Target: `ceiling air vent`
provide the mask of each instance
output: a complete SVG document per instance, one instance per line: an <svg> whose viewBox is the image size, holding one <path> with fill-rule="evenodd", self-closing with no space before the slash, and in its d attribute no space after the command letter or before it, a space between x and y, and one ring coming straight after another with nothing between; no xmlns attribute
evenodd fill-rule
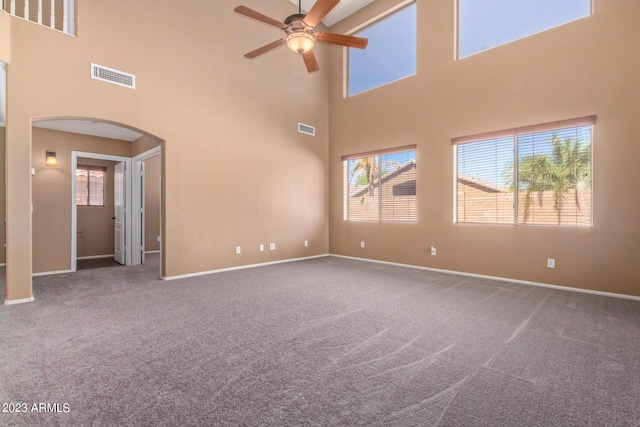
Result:
<svg viewBox="0 0 640 427"><path fill-rule="evenodd" d="M134 75L117 70L106 67L92 63L91 66L91 78L99 80L106 82L111 83L130 88L135 89L135 75Z"/></svg>
<svg viewBox="0 0 640 427"><path fill-rule="evenodd" d="M315 127L308 125L300 123L298 123L298 131L301 133L306 134L311 136L315 136Z"/></svg>

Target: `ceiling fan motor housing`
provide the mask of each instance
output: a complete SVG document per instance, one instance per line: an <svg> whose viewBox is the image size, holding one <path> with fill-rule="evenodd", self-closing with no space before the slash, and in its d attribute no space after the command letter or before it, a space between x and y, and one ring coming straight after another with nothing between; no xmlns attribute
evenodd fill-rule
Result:
<svg viewBox="0 0 640 427"><path fill-rule="evenodd" d="M306 28L306 25L302 22L306 16L306 14L304 14L298 13L300 14L295 14L291 15L285 19L284 23L288 25L293 27L294 25L299 24L301 27Z"/></svg>
<svg viewBox="0 0 640 427"><path fill-rule="evenodd" d="M313 27L310 27L303 21L306 15L300 13L291 15L285 19L284 23L289 26L285 30L287 35L286 42L290 50L297 53L302 54L310 50L314 47L316 40L312 33Z"/></svg>

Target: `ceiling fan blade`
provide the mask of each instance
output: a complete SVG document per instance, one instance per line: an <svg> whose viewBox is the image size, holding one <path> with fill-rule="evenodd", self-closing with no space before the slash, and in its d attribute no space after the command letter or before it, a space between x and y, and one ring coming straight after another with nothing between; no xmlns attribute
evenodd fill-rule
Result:
<svg viewBox="0 0 640 427"><path fill-rule="evenodd" d="M319 66L316 59L312 49L302 54L306 67L309 73L311 73L319 70Z"/></svg>
<svg viewBox="0 0 640 427"><path fill-rule="evenodd" d="M318 0L312 7L309 12L304 19L304 23L311 27L316 27L326 16L332 9L336 7L340 0Z"/></svg>
<svg viewBox="0 0 640 427"><path fill-rule="evenodd" d="M260 21L278 28L283 29L287 28L287 25L283 23L269 17L249 8L244 6L239 6L234 9L235 12L256 20Z"/></svg>
<svg viewBox="0 0 640 427"><path fill-rule="evenodd" d="M281 39L276 41L255 50L248 53L244 55L246 58L254 58L257 56L267 52L280 46L284 44L285 44L285 39Z"/></svg>
<svg viewBox="0 0 640 427"><path fill-rule="evenodd" d="M318 42L344 46L353 48L364 49L368 46L368 39L349 35L344 35L329 33L324 33L320 32L315 35Z"/></svg>

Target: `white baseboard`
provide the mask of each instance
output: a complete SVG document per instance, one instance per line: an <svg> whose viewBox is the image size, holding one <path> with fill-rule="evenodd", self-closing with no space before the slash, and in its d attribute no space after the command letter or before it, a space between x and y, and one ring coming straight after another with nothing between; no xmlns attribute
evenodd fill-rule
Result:
<svg viewBox="0 0 640 427"><path fill-rule="evenodd" d="M314 256L282 260L262 263L239 266L219 269L215 270L206 271L175 276L161 276L161 279L166 281L177 280L187 278L207 275L224 272L240 270L259 267L292 262L321 258L329 256L329 254L323 254Z"/></svg>
<svg viewBox="0 0 640 427"><path fill-rule="evenodd" d="M107 258L112 258L115 256L112 254L109 254L105 255L87 256L78 257L75 259L80 260L96 259Z"/></svg>
<svg viewBox="0 0 640 427"><path fill-rule="evenodd" d="M640 296L622 294L600 291L571 287L514 279L501 277L484 275L450 270L439 269L421 266L383 261L371 259L332 254L328 255L330 256L389 265L411 268L430 271L452 274L470 277L486 279L526 285L582 293L604 296L625 299L640 301Z"/></svg>
<svg viewBox="0 0 640 427"><path fill-rule="evenodd" d="M72 270L62 270L58 271L53 271L34 273L31 275L34 277L43 276L54 275L70 273L75 272Z"/></svg>
<svg viewBox="0 0 640 427"><path fill-rule="evenodd" d="M14 300L6 300L4 301L4 305L12 305L25 303L32 302L36 299L32 296L32 297Z"/></svg>
<svg viewBox="0 0 640 427"><path fill-rule="evenodd" d="M160 250L156 250L152 251L145 251L145 254L153 254L160 253Z"/></svg>

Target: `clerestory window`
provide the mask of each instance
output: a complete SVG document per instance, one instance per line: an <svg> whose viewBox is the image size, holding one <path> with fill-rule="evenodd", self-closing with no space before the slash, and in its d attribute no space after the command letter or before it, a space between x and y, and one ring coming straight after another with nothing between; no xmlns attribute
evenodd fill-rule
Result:
<svg viewBox="0 0 640 427"><path fill-rule="evenodd" d="M458 58L463 58L476 53L526 37L591 15L592 11L592 0L458 0Z"/></svg>

